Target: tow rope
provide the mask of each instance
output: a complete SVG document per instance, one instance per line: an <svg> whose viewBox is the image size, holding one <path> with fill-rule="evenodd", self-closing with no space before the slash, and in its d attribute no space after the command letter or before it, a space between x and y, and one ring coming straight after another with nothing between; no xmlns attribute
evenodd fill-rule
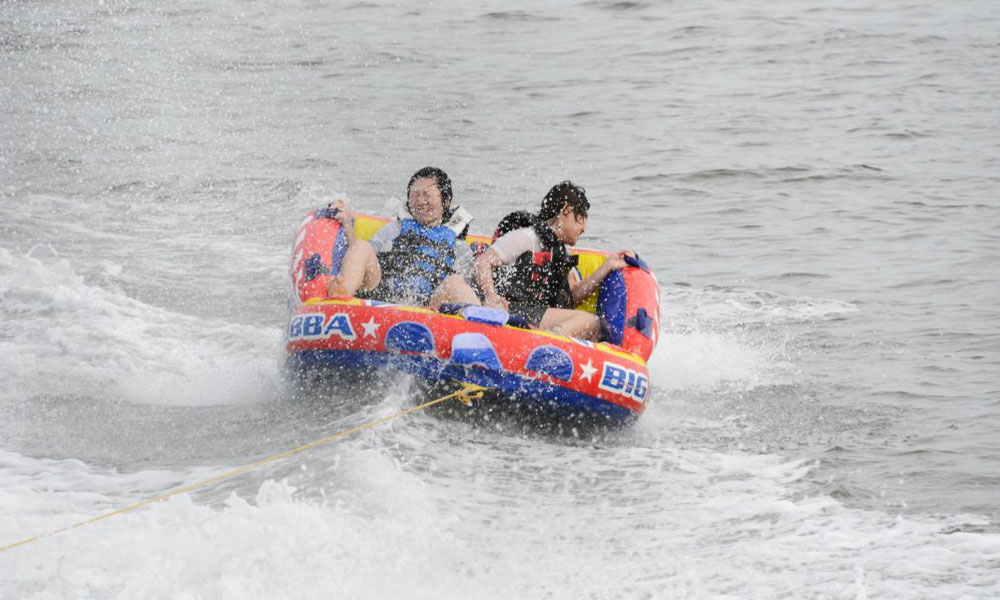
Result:
<svg viewBox="0 0 1000 600"><path fill-rule="evenodd" d="M327 437L240 467L210 478L184 486L128 506L96 516L69 526L12 543L0 547L0 552L65 532L143 507L174 496L201 488L235 476L277 460L288 457L384 423L419 411L454 398L470 407L473 400L480 399L488 388L460 381L462 388L454 392L424 403L375 420L333 434Z"/></svg>

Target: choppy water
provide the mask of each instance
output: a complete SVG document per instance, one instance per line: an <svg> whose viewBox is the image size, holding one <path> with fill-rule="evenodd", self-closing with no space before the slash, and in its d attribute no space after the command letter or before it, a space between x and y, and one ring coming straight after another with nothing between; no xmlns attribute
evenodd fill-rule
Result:
<svg viewBox="0 0 1000 600"><path fill-rule="evenodd" d="M0 2L0 545L53 530L406 407L403 387L354 413L323 404L282 403L278 371L288 251L300 215L336 194L347 194L362 211L384 213L401 199L409 174L428 163L445 168L484 232L509 209L535 204L552 184L567 177L586 186L594 202L586 246L635 248L658 269L664 313L650 408L634 430L614 439L559 440L481 429L419 415L196 492L0 554L0 595L6 598L542 597L555 598L993 598L1000 595L1000 275L1000 8L992 1L705 4L589 1L484 5L290 2Z"/></svg>

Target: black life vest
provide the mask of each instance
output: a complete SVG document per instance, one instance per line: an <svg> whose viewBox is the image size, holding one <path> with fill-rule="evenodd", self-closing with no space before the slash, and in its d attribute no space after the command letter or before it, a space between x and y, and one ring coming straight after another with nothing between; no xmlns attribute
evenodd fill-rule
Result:
<svg viewBox="0 0 1000 600"><path fill-rule="evenodd" d="M543 249L537 252L525 251L512 264L501 266L494 271L494 283L497 293L512 303L555 308L573 308L572 297L568 280L569 271L577 265L578 257L569 253L565 245L560 242L548 224L533 214L521 211L510 214L503 218L494 234L493 241L513 230L528 227L533 228L541 241Z"/></svg>
<svg viewBox="0 0 1000 600"><path fill-rule="evenodd" d="M412 219L402 219L400 233L393 241L392 249L378 255L382 276L390 295L394 301L409 301L423 304L442 280L454 271L456 235L452 229L445 225L434 227L427 227Z"/></svg>

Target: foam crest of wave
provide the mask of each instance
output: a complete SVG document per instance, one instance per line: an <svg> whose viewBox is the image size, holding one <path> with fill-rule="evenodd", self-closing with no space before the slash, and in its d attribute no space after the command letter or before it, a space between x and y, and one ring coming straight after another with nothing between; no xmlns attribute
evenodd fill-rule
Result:
<svg viewBox="0 0 1000 600"><path fill-rule="evenodd" d="M858 307L851 303L838 300L805 296L787 296L767 291L736 288L710 287L704 289L676 288L663 295L665 310L671 321L681 327L707 323L715 327L725 327L755 325L781 325L805 322L834 320L856 312Z"/></svg>
<svg viewBox="0 0 1000 600"><path fill-rule="evenodd" d="M202 506L185 495L17 549L3 557L7 567L0 571L0 586L19 593L42 587L55 597L113 594L120 597L321 598L330 594L354 598L500 598L516 596L577 597L581 586L599 597L669 595L688 597L728 597L737 591L754 596L792 596L804 589L826 597L924 597L926 581L933 581L941 594L959 597L991 584L988 565L997 558L996 534L945 534L941 524L849 509L828 497L803 497L795 486L814 466L769 455L744 456L678 450L660 447L569 453L537 470L529 460L510 482L458 479L451 485L426 485L413 509L373 515L343 501L306 496L286 481L265 481L248 497L230 495L219 507ZM493 456L474 455L469 472L489 466ZM401 495L411 492L404 476L402 485L384 491ZM601 516L581 526L581 510L591 515L599 509ZM484 485L495 502L485 504L477 498ZM401 467L386 465L398 481Z"/></svg>
<svg viewBox="0 0 1000 600"><path fill-rule="evenodd" d="M714 389L721 386L730 389L751 389L760 385L772 383L778 374L770 351L765 348L755 347L734 333L714 333L662 334L660 341L660 347L651 359L650 366L657 388L663 390L692 389Z"/></svg>
<svg viewBox="0 0 1000 600"><path fill-rule="evenodd" d="M2 301L0 328L0 373L10 384L5 392L21 398L39 395L89 395L160 404L216 404L258 400L273 391L277 378L275 368L280 332L219 320L208 320L169 311L131 299L123 293L89 285L64 258L40 259L28 254L20 257L0 248L0 297Z"/></svg>

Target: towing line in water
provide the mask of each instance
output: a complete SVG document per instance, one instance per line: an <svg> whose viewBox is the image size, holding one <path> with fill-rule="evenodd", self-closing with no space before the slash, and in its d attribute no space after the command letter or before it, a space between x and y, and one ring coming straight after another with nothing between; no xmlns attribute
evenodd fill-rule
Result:
<svg viewBox="0 0 1000 600"><path fill-rule="evenodd" d="M456 399L466 406L471 406L473 400L481 399L488 388L465 382L459 382L462 388L454 392L376 420L341 431L324 438L243 466L199 482L178 488L157 496L142 501L74 524L66 527L11 543L0 547L1 552L62 533L149 505L174 496L196 490L235 476L277 460L291 456L314 448L329 442L376 426L397 418L408 415L452 399Z"/></svg>

